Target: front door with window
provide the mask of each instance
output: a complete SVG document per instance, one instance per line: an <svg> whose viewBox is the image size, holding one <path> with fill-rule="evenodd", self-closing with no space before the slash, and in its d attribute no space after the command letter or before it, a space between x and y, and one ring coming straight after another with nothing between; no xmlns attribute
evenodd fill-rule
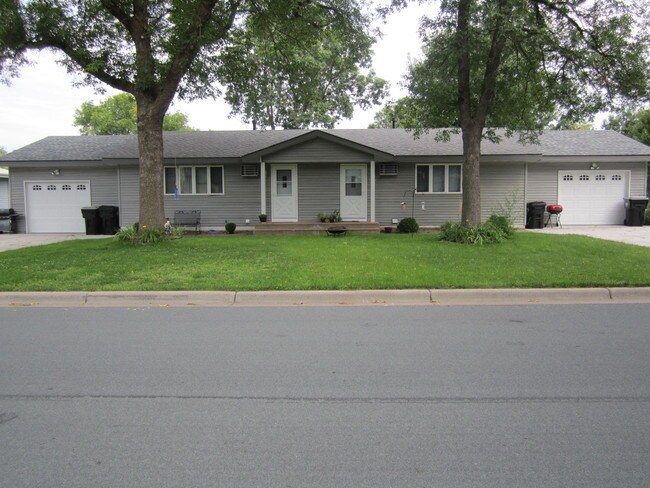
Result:
<svg viewBox="0 0 650 488"><path fill-rule="evenodd" d="M366 165L341 165L341 171L340 175L341 181L340 211L342 220L349 221L367 221L367 170Z"/></svg>
<svg viewBox="0 0 650 488"><path fill-rule="evenodd" d="M297 165L293 164L291 165L273 165L271 173L271 219L275 222L294 222L298 221L297 173Z"/></svg>

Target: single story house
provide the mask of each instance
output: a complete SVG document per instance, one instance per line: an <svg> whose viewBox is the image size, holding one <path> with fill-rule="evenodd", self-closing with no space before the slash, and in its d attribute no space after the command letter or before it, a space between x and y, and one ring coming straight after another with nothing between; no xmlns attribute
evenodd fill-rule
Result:
<svg viewBox="0 0 650 488"><path fill-rule="evenodd" d="M8 172L5 168L0 168L0 209L6 209L10 208L9 185L9 177Z"/></svg>
<svg viewBox="0 0 650 488"><path fill-rule="evenodd" d="M452 135L449 141L438 140L435 129L415 139L412 132L400 129L336 129L324 130L165 132L164 137L164 189L165 211L171 218L175 210L201 210L202 228L222 228L227 220L242 226L256 223L259 214L267 214L270 222L316 222L319 214L339 210L343 221L365 221L388 225L413 214L421 226L436 226L460 219L462 199L462 145L460 135ZM522 145L516 138L504 138L498 145L485 140L482 146L481 181L481 207L484 220L494 212L509 212L519 226L525 224L527 203L535 200L564 205L563 225L623 224L625 196L645 196L650 147L612 131L545 131L537 144ZM19 221L19 232L85 232L80 207L92 205L118 205L121 226L129 225L139 220L138 151L136 136L69 136L46 138L4 156L0 164L10 167L11 205L22 217Z"/></svg>

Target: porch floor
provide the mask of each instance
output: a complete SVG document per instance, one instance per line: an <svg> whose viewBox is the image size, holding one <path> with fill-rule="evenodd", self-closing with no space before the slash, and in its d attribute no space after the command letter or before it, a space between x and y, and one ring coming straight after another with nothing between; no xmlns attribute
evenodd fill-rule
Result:
<svg viewBox="0 0 650 488"><path fill-rule="evenodd" d="M310 222L268 222L264 223L256 223L254 233L255 235L267 234L326 234L327 228L344 226L348 232L358 234L375 234L380 233L380 224L377 222L338 222L332 223Z"/></svg>

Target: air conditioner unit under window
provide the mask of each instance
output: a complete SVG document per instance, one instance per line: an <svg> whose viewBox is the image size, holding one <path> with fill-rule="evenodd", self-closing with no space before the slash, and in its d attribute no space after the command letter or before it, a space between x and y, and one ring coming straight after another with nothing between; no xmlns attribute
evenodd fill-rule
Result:
<svg viewBox="0 0 650 488"><path fill-rule="evenodd" d="M245 164L241 166L241 176L246 177L256 177L260 175L260 169L259 165L255 164Z"/></svg>
<svg viewBox="0 0 650 488"><path fill-rule="evenodd" d="M380 164L379 167L379 175L382 176L393 176L398 175L398 165L396 164Z"/></svg>

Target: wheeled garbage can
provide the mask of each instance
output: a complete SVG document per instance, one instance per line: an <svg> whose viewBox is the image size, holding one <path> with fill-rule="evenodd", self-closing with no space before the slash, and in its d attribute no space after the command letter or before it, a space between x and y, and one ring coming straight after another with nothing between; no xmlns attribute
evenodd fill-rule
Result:
<svg viewBox="0 0 650 488"><path fill-rule="evenodd" d="M101 219L99 213L99 207L82 207L81 210L82 215L85 221L86 235L101 235L102 233Z"/></svg>
<svg viewBox="0 0 650 488"><path fill-rule="evenodd" d="M546 206L546 202L540 201L536 201L527 203L527 212L526 223L525 227L529 229L542 229L544 226L544 214Z"/></svg>
<svg viewBox="0 0 650 488"><path fill-rule="evenodd" d="M648 197L630 197L628 198L624 198L625 204L625 216L624 225L629 226L643 226L644 224L645 213L648 203Z"/></svg>
<svg viewBox="0 0 650 488"><path fill-rule="evenodd" d="M119 208L116 206L104 205L99 207L99 214L101 219L102 225L102 234L107 235L112 235L116 233L119 229Z"/></svg>

